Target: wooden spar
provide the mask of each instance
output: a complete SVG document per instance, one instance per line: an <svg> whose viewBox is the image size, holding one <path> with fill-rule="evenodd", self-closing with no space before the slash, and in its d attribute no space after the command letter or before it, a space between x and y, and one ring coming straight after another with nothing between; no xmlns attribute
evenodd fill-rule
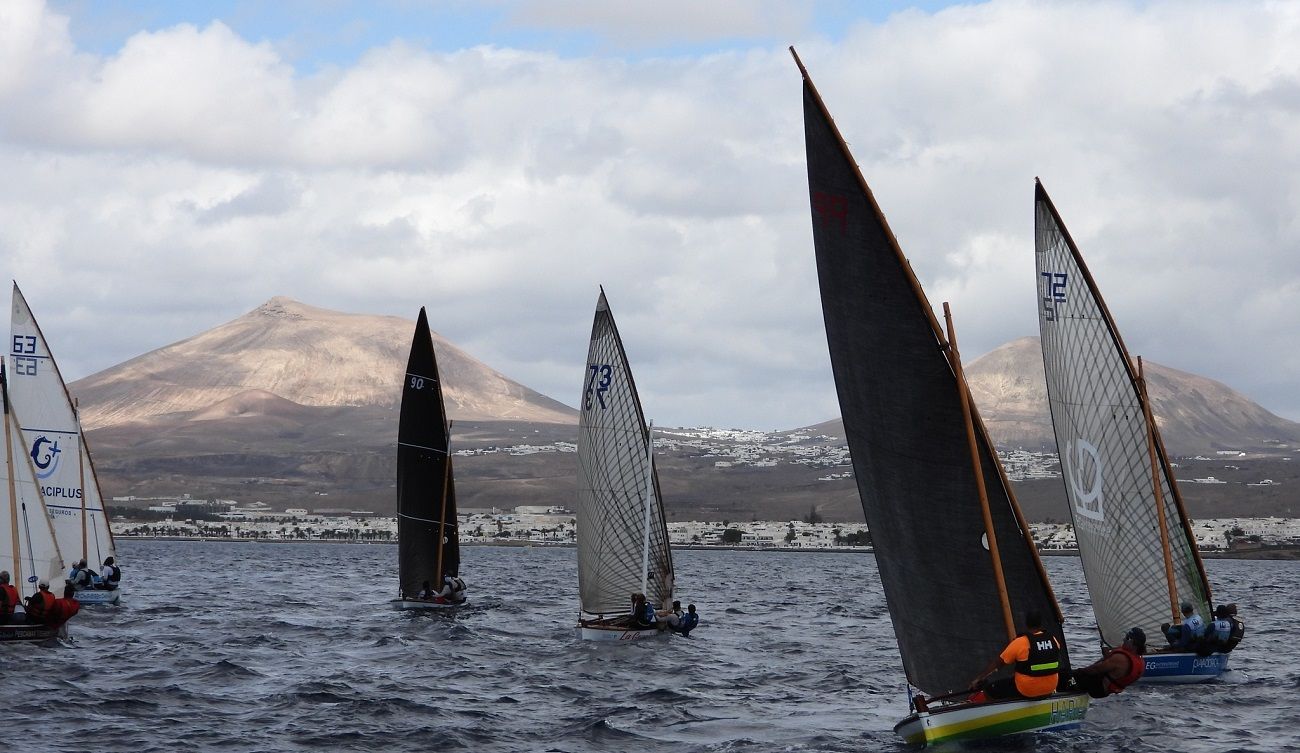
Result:
<svg viewBox="0 0 1300 753"><path fill-rule="evenodd" d="M645 503L643 553L641 570L642 580L642 586L641 593L648 596L648 580L651 513L651 507L654 502L653 440L653 423L649 422L647 433L647 446L646 457L647 461L646 484L646 499Z"/></svg>
<svg viewBox="0 0 1300 753"><path fill-rule="evenodd" d="M1181 620L1177 590L1174 578L1173 566L1162 489L1162 475L1156 449L1156 435L1154 431L1154 419L1150 406L1146 385L1142 357L1137 356L1137 382L1146 425L1156 513L1158 521L1167 586L1173 623L1178 624Z"/></svg>
<svg viewBox="0 0 1300 753"><path fill-rule="evenodd" d="M949 304L945 301L943 306L946 325L949 361L955 373L971 458L987 540L1007 634L1009 640L1015 639L1016 633L989 504L979 449L977 445L968 386L965 381Z"/></svg>
<svg viewBox="0 0 1300 753"><path fill-rule="evenodd" d="M76 398L72 401L73 415L78 427L78 439L77 456L79 471L79 486L81 493L81 557L84 561L88 556L86 492L85 481L85 467L82 461L82 450L79 414L79 402Z"/></svg>
<svg viewBox="0 0 1300 753"><path fill-rule="evenodd" d="M4 405L5 464L7 468L8 482L8 490L10 502L12 544L14 572L12 582L21 592L23 580L20 550L20 539L18 531L18 507L13 458L13 448L11 424L12 420L7 389L7 376L4 370L4 365L0 362L0 384Z"/></svg>
<svg viewBox="0 0 1300 753"><path fill-rule="evenodd" d="M447 443L445 454L444 479L442 501L439 520L439 535L435 575L436 581L434 588L441 590L445 576L443 570L444 546L446 539L446 513L447 499L450 487L452 457L450 453L451 430L452 422L448 420L447 429ZM437 389L441 390L440 383Z"/></svg>

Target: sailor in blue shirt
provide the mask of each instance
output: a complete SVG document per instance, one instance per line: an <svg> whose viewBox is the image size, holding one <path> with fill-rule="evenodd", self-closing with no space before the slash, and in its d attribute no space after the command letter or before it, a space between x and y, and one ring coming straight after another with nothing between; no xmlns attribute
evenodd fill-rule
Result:
<svg viewBox="0 0 1300 753"><path fill-rule="evenodd" d="M1215 618L1211 624L1211 636L1214 642L1220 646L1227 643L1231 636L1233 626L1230 617L1230 613L1227 606L1221 604L1216 609L1214 613Z"/></svg>
<svg viewBox="0 0 1300 753"><path fill-rule="evenodd" d="M1184 601L1181 605L1183 620L1180 625L1169 627L1162 626L1171 646L1177 649L1192 649L1206 634L1206 625L1203 619L1195 612L1192 604Z"/></svg>

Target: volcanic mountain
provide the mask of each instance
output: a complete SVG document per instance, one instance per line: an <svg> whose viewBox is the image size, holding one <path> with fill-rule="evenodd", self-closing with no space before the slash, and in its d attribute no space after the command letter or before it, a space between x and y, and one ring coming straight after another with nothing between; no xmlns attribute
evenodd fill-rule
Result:
<svg viewBox="0 0 1300 753"><path fill-rule="evenodd" d="M402 379L414 327L413 321L398 317L338 313L278 296L233 321L74 382L69 389L81 400L83 424L88 430L159 419L198 421L281 414L304 415L298 407L369 407L392 409L399 405ZM509 379L473 358L436 333L433 337L450 417L454 420L500 420L575 423L576 411Z"/></svg>
<svg viewBox="0 0 1300 753"><path fill-rule="evenodd" d="M1166 445L1174 454L1233 449L1267 449L1300 444L1300 424L1278 417L1220 382L1146 361L1147 382L1154 415ZM996 445L1005 449L1016 448L1056 450L1047 397L1040 342L1037 337L1024 337L1003 345L972 362L965 371L975 400Z"/></svg>

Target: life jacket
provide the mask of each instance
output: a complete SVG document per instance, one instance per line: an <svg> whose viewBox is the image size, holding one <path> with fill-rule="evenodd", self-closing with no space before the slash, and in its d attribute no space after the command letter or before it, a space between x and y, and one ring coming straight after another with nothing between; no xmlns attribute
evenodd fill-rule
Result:
<svg viewBox="0 0 1300 753"><path fill-rule="evenodd" d="M1234 616L1230 617L1232 625L1229 638L1224 645L1223 651L1230 651L1235 648L1242 638L1244 637L1245 627L1243 622Z"/></svg>
<svg viewBox="0 0 1300 753"><path fill-rule="evenodd" d="M107 565L101 579L109 583L120 583L121 575L120 569L114 565Z"/></svg>
<svg viewBox="0 0 1300 753"><path fill-rule="evenodd" d="M1141 656L1122 646L1112 650L1108 655L1115 653L1123 653L1129 660L1129 671L1118 680L1105 676L1105 688L1108 694L1118 693L1141 677L1145 668L1145 662Z"/></svg>
<svg viewBox="0 0 1300 753"><path fill-rule="evenodd" d="M1025 635L1028 641L1029 649L1027 660L1017 661L1015 667L1015 673L1031 677L1040 677L1058 674L1060 667L1060 649L1055 637L1041 630Z"/></svg>
<svg viewBox="0 0 1300 753"><path fill-rule="evenodd" d="M28 598L26 610L29 620L43 620L53 607L57 600L55 596L48 591L38 591Z"/></svg>
<svg viewBox="0 0 1300 753"><path fill-rule="evenodd" d="M65 623L79 612L79 602L74 598L57 598L44 615L44 623L47 627L56 628Z"/></svg>
<svg viewBox="0 0 1300 753"><path fill-rule="evenodd" d="M1220 643L1225 642L1231 637L1232 625L1231 621L1226 618L1217 618L1212 623L1212 628L1213 638Z"/></svg>
<svg viewBox="0 0 1300 753"><path fill-rule="evenodd" d="M698 614L689 612L681 615L678 624L677 629L681 634L686 635L698 625Z"/></svg>
<svg viewBox="0 0 1300 753"><path fill-rule="evenodd" d="M635 620L639 623L645 625L652 625L657 623L654 607L647 601L634 615Z"/></svg>
<svg viewBox="0 0 1300 753"><path fill-rule="evenodd" d="M20 599L17 589L12 584L4 584L0 586L0 612L7 616L12 615Z"/></svg>

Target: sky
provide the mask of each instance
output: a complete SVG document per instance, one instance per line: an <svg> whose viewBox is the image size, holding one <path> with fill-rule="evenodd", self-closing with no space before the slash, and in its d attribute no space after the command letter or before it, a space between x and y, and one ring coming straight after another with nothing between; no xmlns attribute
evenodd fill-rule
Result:
<svg viewBox="0 0 1300 753"><path fill-rule="evenodd" d="M433 329L507 376L573 406L578 399L598 285L608 293L648 415L658 424L790 429L839 415L818 302L803 147L800 76L786 48L796 46L934 306L950 300L965 361L1037 329L1033 237L1033 180L1041 177L1090 266L1132 354L1221 381L1280 415L1300 421L1300 55L1300 5L1281 3L1003 1L968 4L662 0L655 3L492 1L3 0L0 20L0 261L23 289L67 378L76 379L229 321L279 294L331 310L410 317L426 305Z"/></svg>

